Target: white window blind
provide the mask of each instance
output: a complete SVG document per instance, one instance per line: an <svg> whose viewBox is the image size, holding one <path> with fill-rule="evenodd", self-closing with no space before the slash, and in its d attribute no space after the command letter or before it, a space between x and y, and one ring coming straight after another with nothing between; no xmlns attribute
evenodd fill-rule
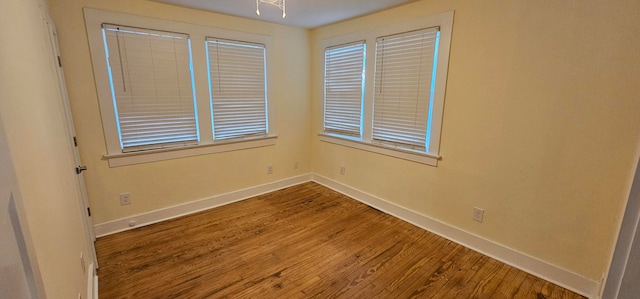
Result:
<svg viewBox="0 0 640 299"><path fill-rule="evenodd" d="M211 38L207 38L213 123L214 140L246 137L263 136L267 134L268 122L267 113L265 49L265 45Z"/></svg>
<svg viewBox="0 0 640 299"><path fill-rule="evenodd" d="M439 32L439 28L435 27L405 33L381 37L376 40L376 61L374 95L373 137L374 141L405 148L422 151L428 150L429 117L431 113L437 56L437 47Z"/></svg>
<svg viewBox="0 0 640 299"><path fill-rule="evenodd" d="M362 133L362 108L364 92L364 71L366 46L364 42L355 43L328 48L325 52L325 86L324 131L328 133L333 133L341 135L356 137L361 137Z"/></svg>
<svg viewBox="0 0 640 299"><path fill-rule="evenodd" d="M199 143L193 88L189 36L184 34L114 25L103 24L103 31L116 117L122 150L126 152Z"/></svg>

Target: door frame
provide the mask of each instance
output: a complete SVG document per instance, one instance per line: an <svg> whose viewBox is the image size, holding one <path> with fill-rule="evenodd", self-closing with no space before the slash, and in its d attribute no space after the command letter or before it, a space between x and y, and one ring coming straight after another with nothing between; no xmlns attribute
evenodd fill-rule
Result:
<svg viewBox="0 0 640 299"><path fill-rule="evenodd" d="M50 40L51 50L53 57L59 90L59 96L65 115L65 122L68 132L68 143L73 154L75 166L78 167L83 165L80 156L77 143L75 128L71 111L70 105L63 68L61 61L56 28L52 21L48 17L45 21L47 26ZM90 245L89 252L89 260L94 264L94 269L98 269L97 253L96 255L95 244L96 238L93 223L90 212L90 205L88 199L83 173L76 171L76 177L78 196L82 210L80 211L83 215L83 225Z"/></svg>
<svg viewBox="0 0 640 299"><path fill-rule="evenodd" d="M634 239L638 231L640 224L640 160L639 158L636 168L634 177L621 226L616 244L615 249L602 295L604 299L617 298L620 292L630 255L634 252L640 252L640 248L637 246L634 247Z"/></svg>

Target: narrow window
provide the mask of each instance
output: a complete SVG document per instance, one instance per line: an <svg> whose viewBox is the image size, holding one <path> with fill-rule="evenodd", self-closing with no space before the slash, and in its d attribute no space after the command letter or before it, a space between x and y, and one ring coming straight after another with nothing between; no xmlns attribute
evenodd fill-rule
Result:
<svg viewBox="0 0 640 299"><path fill-rule="evenodd" d="M266 76L265 51L265 45L212 38L207 38L208 62L209 68L214 140L237 138L246 138L266 136L268 131Z"/></svg>
<svg viewBox="0 0 640 299"><path fill-rule="evenodd" d="M103 24L103 35L106 51L111 90L121 148L125 152L198 144L198 133L193 86L193 74L191 66L190 43L188 35L177 33L107 24Z"/></svg>
<svg viewBox="0 0 640 299"><path fill-rule="evenodd" d="M424 152L429 152L429 135L433 105L439 29L434 27L421 30L381 37L376 40L376 52L374 98L373 103L373 140L379 143Z"/></svg>
<svg viewBox="0 0 640 299"><path fill-rule="evenodd" d="M324 132L328 133L359 138L362 136L362 121L364 94L364 79L366 44L363 42L356 43L327 48L325 52L325 78L324 83L325 87L324 100Z"/></svg>

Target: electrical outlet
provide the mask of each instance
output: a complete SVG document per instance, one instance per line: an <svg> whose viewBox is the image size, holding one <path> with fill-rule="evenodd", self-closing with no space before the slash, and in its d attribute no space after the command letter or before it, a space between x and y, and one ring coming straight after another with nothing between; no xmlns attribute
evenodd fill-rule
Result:
<svg viewBox="0 0 640 299"><path fill-rule="evenodd" d="M121 193L119 197L120 198L120 202L122 206L131 204L131 200L130 193L126 192L127 193Z"/></svg>
<svg viewBox="0 0 640 299"><path fill-rule="evenodd" d="M299 161L294 161L294 169L298 169L299 167Z"/></svg>
<svg viewBox="0 0 640 299"><path fill-rule="evenodd" d="M473 220L480 222L483 222L484 210L480 208L476 207L474 207L473 214Z"/></svg>
<svg viewBox="0 0 640 299"><path fill-rule="evenodd" d="M273 174L273 167L274 166L271 165L267 166L267 174Z"/></svg>
<svg viewBox="0 0 640 299"><path fill-rule="evenodd" d="M345 175L346 171L346 170L345 166L340 166L340 173L341 175Z"/></svg>

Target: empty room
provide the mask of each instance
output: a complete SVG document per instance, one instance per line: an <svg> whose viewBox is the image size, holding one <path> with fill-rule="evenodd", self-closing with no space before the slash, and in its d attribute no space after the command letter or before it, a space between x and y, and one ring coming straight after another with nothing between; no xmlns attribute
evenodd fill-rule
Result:
<svg viewBox="0 0 640 299"><path fill-rule="evenodd" d="M453 0L1 0L0 5L0 247L0 298L623 298L638 298L640 273L640 177L637 173L640 145L640 1Z"/></svg>

